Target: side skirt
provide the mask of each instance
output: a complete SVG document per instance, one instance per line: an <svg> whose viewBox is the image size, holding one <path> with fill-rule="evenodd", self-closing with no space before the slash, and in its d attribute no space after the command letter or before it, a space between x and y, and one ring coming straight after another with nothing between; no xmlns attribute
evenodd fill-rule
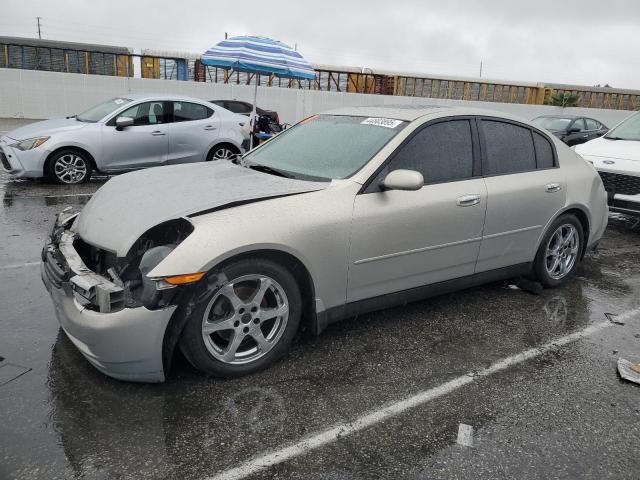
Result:
<svg viewBox="0 0 640 480"><path fill-rule="evenodd" d="M361 300L330 308L316 315L316 322L314 333L319 334L330 324L362 314L409 303L485 284L529 274L532 268L532 263L528 262L515 265L436 283L413 288L401 291Z"/></svg>

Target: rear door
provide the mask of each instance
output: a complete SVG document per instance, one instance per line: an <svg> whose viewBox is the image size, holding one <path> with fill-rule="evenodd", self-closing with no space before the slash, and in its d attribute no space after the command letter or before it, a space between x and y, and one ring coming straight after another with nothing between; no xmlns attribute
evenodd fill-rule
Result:
<svg viewBox="0 0 640 480"><path fill-rule="evenodd" d="M351 302L473 274L479 250L486 209L486 190L484 180L480 177L479 162L473 161L480 156L474 119L458 118L430 124L413 134L393 155L388 163L373 179L368 187L355 197L347 301ZM379 184L388 173L397 169L408 169L422 172L426 184L418 191L380 190Z"/></svg>
<svg viewBox="0 0 640 480"><path fill-rule="evenodd" d="M205 160L209 150L215 143L220 134L220 119L216 115L213 108L198 103L183 101L173 101L169 104L173 120L169 126L169 150L167 164L191 163Z"/></svg>
<svg viewBox="0 0 640 480"><path fill-rule="evenodd" d="M168 144L166 103L161 101L150 101L141 103L133 106L111 119L102 127L103 161L100 167L106 171L115 171L139 168L163 164L166 160L168 152ZM115 123L117 117L128 117L134 119L134 125L118 130Z"/></svg>
<svg viewBox="0 0 640 480"><path fill-rule="evenodd" d="M555 148L546 136L526 125L495 118L484 118L479 122L483 156L482 168L488 192L486 221L477 266L477 272L492 270L533 261L539 239L546 225L565 204L566 192L566 182L563 172L558 166Z"/></svg>
<svg viewBox="0 0 640 480"><path fill-rule="evenodd" d="M585 118L586 130L588 137L587 141L597 138L603 134L600 132L601 124L597 121L593 119L589 118Z"/></svg>

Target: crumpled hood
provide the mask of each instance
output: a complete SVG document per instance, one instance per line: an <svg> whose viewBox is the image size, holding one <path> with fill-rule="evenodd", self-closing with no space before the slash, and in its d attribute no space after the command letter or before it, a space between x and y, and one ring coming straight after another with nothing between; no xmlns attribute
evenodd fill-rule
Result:
<svg viewBox="0 0 640 480"><path fill-rule="evenodd" d="M640 141L616 140L608 140L601 137L578 146L575 151L581 155L600 157L605 157L614 159L633 160L640 161Z"/></svg>
<svg viewBox="0 0 640 480"><path fill-rule="evenodd" d="M6 135L11 138L17 140L24 140L30 138L42 136L49 136L63 131L76 130L82 128L88 124L74 119L53 119L33 123L32 123L8 132Z"/></svg>
<svg viewBox="0 0 640 480"><path fill-rule="evenodd" d="M259 172L224 161L158 167L117 176L111 179L95 193L77 218L74 228L83 240L97 247L114 252L120 257L125 256L137 239L149 229L165 221L228 205L285 195L315 191L326 188L330 183L295 180Z"/></svg>

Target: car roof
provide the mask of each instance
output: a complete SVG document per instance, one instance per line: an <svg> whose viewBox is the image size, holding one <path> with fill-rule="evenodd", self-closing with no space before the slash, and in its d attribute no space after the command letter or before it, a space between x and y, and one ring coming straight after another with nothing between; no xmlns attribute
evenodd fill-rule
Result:
<svg viewBox="0 0 640 480"><path fill-rule="evenodd" d="M438 117L461 116L469 115L472 116L487 116L508 119L527 124L531 124L529 120L522 117L490 109L486 109L440 105L418 104L401 104L399 105L386 105L343 107L322 112L323 114L334 115L390 118L410 122L426 116Z"/></svg>
<svg viewBox="0 0 640 480"><path fill-rule="evenodd" d="M192 101L204 103L211 103L207 100L205 100L187 96L170 94L162 93L126 93L118 97L123 98L127 98L133 100L133 101L154 100L181 101Z"/></svg>
<svg viewBox="0 0 640 480"><path fill-rule="evenodd" d="M578 115L542 115L535 118L549 118L568 119L587 118L591 118L589 117L585 117Z"/></svg>

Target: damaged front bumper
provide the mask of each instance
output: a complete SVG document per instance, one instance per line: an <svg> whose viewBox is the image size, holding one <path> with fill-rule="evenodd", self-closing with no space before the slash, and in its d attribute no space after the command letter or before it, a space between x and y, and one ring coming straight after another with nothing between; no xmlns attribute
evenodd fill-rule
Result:
<svg viewBox="0 0 640 480"><path fill-rule="evenodd" d="M74 247L75 234L68 229L74 216L65 218L59 217L43 250L41 269L42 279L53 300L57 317L65 333L92 365L107 375L122 380L146 382L163 382L165 378L162 354L165 331L176 307L172 306L154 310L142 306L133 308L125 307L123 289L108 279L93 272L86 266Z"/></svg>

